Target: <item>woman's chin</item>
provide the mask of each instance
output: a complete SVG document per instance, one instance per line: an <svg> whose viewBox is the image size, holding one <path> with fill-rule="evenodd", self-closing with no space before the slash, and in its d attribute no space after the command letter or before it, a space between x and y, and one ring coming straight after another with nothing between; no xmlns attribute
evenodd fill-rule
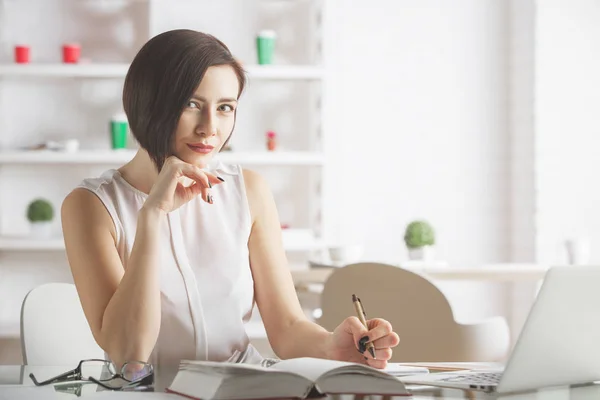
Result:
<svg viewBox="0 0 600 400"><path fill-rule="evenodd" d="M209 164L213 157L212 152L207 154L202 154L191 152L185 152L187 153L180 158L185 162L194 165L201 168L205 168Z"/></svg>

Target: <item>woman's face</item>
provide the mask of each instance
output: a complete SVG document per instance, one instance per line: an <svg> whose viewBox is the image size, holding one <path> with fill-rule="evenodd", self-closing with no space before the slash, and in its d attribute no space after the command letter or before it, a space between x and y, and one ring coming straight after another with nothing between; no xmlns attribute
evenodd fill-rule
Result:
<svg viewBox="0 0 600 400"><path fill-rule="evenodd" d="M238 79L232 67L226 65L209 67L194 94L187 104L178 122L174 140L174 155L186 162L203 168L221 148L231 133L234 125L239 87Z"/></svg>

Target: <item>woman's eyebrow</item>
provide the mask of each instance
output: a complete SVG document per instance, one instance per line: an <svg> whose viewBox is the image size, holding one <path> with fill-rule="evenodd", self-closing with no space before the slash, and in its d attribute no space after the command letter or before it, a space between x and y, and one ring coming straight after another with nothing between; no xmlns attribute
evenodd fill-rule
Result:
<svg viewBox="0 0 600 400"><path fill-rule="evenodd" d="M222 98L218 100L218 103L229 102L237 102L237 99L235 98ZM193 95L193 99L199 100L203 102L207 102L206 98L197 95Z"/></svg>

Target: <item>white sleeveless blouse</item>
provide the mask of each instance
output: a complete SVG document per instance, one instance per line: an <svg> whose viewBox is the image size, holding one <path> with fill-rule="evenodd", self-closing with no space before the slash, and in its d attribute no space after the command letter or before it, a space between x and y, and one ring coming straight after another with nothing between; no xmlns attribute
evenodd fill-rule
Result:
<svg viewBox="0 0 600 400"><path fill-rule="evenodd" d="M213 161L208 169L224 179L224 183L212 187L211 192L214 198L214 204L207 204L199 196L178 209L167 214L160 227L160 262L161 324L158 339L149 361L155 365L177 365L181 359L221 361L260 362L262 358L250 344L244 326L250 318L254 304L254 284L249 262L248 240L251 228L251 219L242 170L240 166ZM79 186L96 194L108 211L115 225L118 252L125 269L135 240L138 212L148 196L130 185L116 169L110 169L97 178L83 180Z"/></svg>

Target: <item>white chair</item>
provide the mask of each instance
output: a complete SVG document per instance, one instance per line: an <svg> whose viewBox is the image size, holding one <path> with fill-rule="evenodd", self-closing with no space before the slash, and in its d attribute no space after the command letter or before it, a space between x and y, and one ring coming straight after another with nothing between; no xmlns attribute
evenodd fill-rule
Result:
<svg viewBox="0 0 600 400"><path fill-rule="evenodd" d="M73 369L82 359L105 359L104 351L96 343L84 314L76 288L73 284L63 283L48 283L35 288L28 293L23 302L21 312L21 345L24 364L38 366L68 366Z"/></svg>
<svg viewBox="0 0 600 400"><path fill-rule="evenodd" d="M333 272L325 283L321 297L322 316L316 321L327 329L332 330L345 318L355 314L351 298L353 293L360 297L369 318L379 317L389 320L401 339L399 346L394 350L392 362L446 362L503 361L509 349L509 330L506 320L502 317L493 317L471 324L462 324L455 321L450 304L442 292L430 281L423 276L399 267L377 263L357 263L340 268Z"/></svg>

